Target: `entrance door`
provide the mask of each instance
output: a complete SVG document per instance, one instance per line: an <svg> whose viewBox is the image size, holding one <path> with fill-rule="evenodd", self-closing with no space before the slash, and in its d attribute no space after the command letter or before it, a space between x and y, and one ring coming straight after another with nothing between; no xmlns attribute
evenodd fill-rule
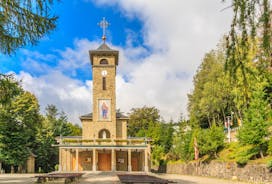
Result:
<svg viewBox="0 0 272 184"><path fill-rule="evenodd" d="M98 170L103 171L110 171L111 169L111 154L109 153L99 153L98 156Z"/></svg>
<svg viewBox="0 0 272 184"><path fill-rule="evenodd" d="M132 171L139 171L138 162L138 158L136 157L132 157L131 160Z"/></svg>

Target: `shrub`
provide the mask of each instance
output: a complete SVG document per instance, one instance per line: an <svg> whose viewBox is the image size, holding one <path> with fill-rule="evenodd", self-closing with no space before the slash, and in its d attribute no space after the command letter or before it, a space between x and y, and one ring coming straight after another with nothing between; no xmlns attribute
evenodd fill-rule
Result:
<svg viewBox="0 0 272 184"><path fill-rule="evenodd" d="M267 167L271 172L272 168L272 160L269 160L267 163Z"/></svg>
<svg viewBox="0 0 272 184"><path fill-rule="evenodd" d="M239 148L236 153L235 155L235 159L236 163L240 166L242 166L246 165L249 160L259 152L258 148L256 148L256 147L252 145L247 145L249 146L244 146Z"/></svg>

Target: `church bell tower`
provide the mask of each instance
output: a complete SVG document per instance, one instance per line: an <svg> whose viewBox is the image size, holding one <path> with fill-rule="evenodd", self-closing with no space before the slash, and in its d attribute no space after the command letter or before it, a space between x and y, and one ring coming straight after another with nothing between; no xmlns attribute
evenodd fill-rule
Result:
<svg viewBox="0 0 272 184"><path fill-rule="evenodd" d="M105 34L105 30L109 23L104 19L100 22L100 25L103 29L103 38L102 36L103 43L98 49L89 51L92 68L93 86L93 112L92 116L93 120L93 126L95 127L92 138L111 138L116 139L116 79L115 81L116 75L116 68L118 64L118 58L119 52L110 48L105 42L106 38Z"/></svg>

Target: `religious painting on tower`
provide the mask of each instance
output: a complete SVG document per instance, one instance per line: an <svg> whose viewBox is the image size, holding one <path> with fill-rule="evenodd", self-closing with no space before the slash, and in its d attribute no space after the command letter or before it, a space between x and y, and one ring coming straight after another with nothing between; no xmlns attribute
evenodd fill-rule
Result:
<svg viewBox="0 0 272 184"><path fill-rule="evenodd" d="M110 121L111 119L111 100L109 99L100 99L98 100L99 116L99 120L102 121Z"/></svg>

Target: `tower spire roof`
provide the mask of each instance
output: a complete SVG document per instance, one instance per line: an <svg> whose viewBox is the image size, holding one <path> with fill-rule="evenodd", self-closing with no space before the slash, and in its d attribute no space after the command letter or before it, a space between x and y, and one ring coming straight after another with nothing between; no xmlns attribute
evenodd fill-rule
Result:
<svg viewBox="0 0 272 184"><path fill-rule="evenodd" d="M118 61L119 51L117 50L112 49L105 43L106 37L106 29L109 25L109 24L106 20L104 16L102 20L100 23L97 24L102 28L103 32L103 34L102 38L103 42L98 48L94 50L90 50L89 52L91 63L92 65L93 63L93 57L96 56L113 56L115 57L115 61L116 65L118 65Z"/></svg>

